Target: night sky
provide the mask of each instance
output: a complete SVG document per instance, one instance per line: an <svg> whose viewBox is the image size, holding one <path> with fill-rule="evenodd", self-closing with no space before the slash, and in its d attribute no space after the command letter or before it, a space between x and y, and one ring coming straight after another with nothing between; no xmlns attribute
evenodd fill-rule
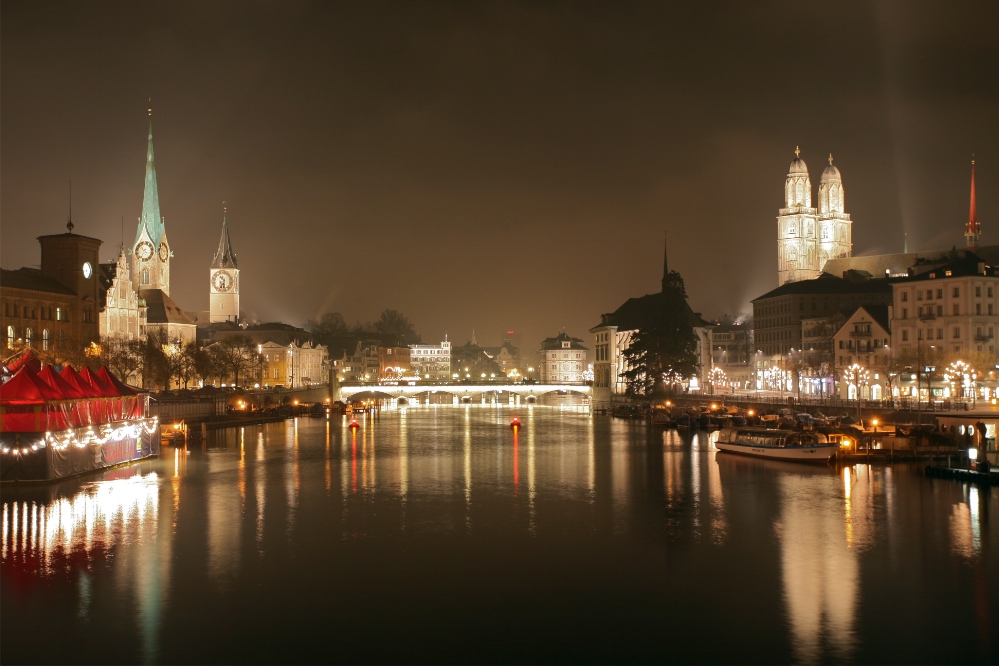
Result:
<svg viewBox="0 0 999 666"><path fill-rule="evenodd" d="M349 322L375 319L387 307L406 313L427 342L468 340L474 328L480 344L497 345L503 330L521 331L526 351L562 330L590 341L587 330L626 299L659 290L664 230L668 236L670 265L684 276L691 305L707 317L750 311L750 300L776 286L776 218L795 145L809 165L814 197L829 152L842 172L856 255L902 251L905 232L910 251L962 247L969 200L970 159L975 153L981 244L999 244L999 2L505 2L485 3L357 2L4 2L0 6L0 186L0 264L10 269L39 263L38 235L65 232L71 178L74 232L103 239L101 260L112 259L122 238L131 245L141 205L150 96L161 207L173 251L171 295L185 310L207 310L209 266L218 243L224 200L241 273L241 307L253 319L300 324L327 311L340 311Z"/></svg>

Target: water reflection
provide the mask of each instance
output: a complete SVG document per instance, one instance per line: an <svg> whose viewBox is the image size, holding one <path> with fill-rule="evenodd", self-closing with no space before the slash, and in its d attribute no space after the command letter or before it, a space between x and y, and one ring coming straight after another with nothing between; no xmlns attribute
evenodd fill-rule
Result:
<svg viewBox="0 0 999 666"><path fill-rule="evenodd" d="M358 633L365 625L330 600L351 599L360 617L390 617L389 600L410 599L409 615L455 611L450 623L462 626L453 633L494 645L478 623L460 624L470 605L528 613L522 599L531 598L541 617L561 616L580 630L558 644L586 646L614 623L637 623L636 652L616 652L622 660L780 661L795 662L881 660L895 653L870 649L879 639L861 621L861 609L880 602L872 617L901 612L890 596L899 585L915 586L911 597L940 598L939 590L959 589L967 607L952 603L946 618L965 622L977 635L973 655L989 654L996 612L996 562L987 515L997 498L977 488L924 479L917 471L864 464L841 469L764 461L718 453L707 433L686 434L563 409L485 405L411 406L361 418L356 429L345 419L302 419L220 433L217 446L200 451L166 448L160 460L73 485L3 499L0 533L5 603L12 588L33 596L41 579L62 587L67 600L47 597L45 611L26 610L24 624L54 614L80 622L119 626L124 615L133 626L138 648L105 646L94 657L117 661L184 661L171 636L202 632L207 645L226 645L232 654L205 653L205 660L264 660L281 656L239 648L264 625L299 646L311 641L316 618ZM713 644L700 653L663 653L663 636L675 648L701 626L723 633L773 633L750 652ZM720 614L743 596L756 606L758 618ZM366 657L390 662L389 653L375 650ZM918 633L897 644L920 646ZM401 632L408 619L381 628ZM343 660L363 660L360 652L344 652ZM459 655L444 651L437 658L458 661ZM14 634L4 628L5 649ZM515 413L523 428L509 427Z"/></svg>

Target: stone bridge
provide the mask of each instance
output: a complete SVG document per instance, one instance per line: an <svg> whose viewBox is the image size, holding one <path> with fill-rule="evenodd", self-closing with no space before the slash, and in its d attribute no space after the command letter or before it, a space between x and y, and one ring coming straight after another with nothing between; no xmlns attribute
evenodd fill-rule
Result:
<svg viewBox="0 0 999 666"><path fill-rule="evenodd" d="M402 382L398 384L380 383L344 383L334 390L335 399L347 402L352 398L364 394L410 400L416 399L422 402L429 400L429 394L437 393L451 394L453 404L479 402L506 402L518 404L525 402L536 402L540 396L552 393L572 393L588 396L592 396L592 386L588 383L517 383L485 382L479 383L449 382L421 382ZM427 399L419 400L426 393Z"/></svg>

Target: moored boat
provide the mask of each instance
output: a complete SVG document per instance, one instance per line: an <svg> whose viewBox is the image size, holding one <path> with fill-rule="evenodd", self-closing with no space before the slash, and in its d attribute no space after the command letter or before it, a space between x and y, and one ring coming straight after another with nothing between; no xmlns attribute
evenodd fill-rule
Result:
<svg viewBox="0 0 999 666"><path fill-rule="evenodd" d="M824 434L815 432L802 432L791 430L776 430L752 427L728 428L719 431L715 446L722 451L764 458L802 462L824 463L832 460L836 457L839 447L836 443L832 443Z"/></svg>

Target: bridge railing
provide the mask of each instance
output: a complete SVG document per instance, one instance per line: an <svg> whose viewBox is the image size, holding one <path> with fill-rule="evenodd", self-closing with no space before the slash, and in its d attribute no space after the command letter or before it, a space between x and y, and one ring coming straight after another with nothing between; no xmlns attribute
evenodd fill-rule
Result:
<svg viewBox="0 0 999 666"><path fill-rule="evenodd" d="M479 380L465 379L467 380L447 381L421 380L384 381L376 382L371 381L363 382L344 381L339 384L340 387L359 387L390 388L402 386L428 387L441 386L485 386L489 385L498 386L574 386L587 387L592 386L592 382L570 382L548 381L544 382L531 380L523 381L514 381L497 379L493 380L487 379Z"/></svg>

